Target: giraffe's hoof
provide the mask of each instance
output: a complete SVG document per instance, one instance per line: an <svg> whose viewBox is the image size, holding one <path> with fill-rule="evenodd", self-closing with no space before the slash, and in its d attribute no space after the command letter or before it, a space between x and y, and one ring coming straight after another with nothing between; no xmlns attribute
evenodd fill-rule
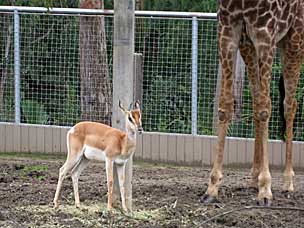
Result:
<svg viewBox="0 0 304 228"><path fill-rule="evenodd" d="M201 196L200 202L206 204L208 204L219 203L218 199L216 197L208 195L209 194L205 194L202 198Z"/></svg>
<svg viewBox="0 0 304 228"><path fill-rule="evenodd" d="M263 198L263 199L257 201L257 205L260 206L268 207L271 206L271 200L267 198Z"/></svg>

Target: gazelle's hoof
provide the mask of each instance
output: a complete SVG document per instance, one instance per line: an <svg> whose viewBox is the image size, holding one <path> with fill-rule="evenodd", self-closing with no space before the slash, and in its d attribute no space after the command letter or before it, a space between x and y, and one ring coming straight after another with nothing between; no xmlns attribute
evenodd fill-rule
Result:
<svg viewBox="0 0 304 228"><path fill-rule="evenodd" d="M291 197L292 192L284 190L283 189L282 193L286 198L290 199Z"/></svg>
<svg viewBox="0 0 304 228"><path fill-rule="evenodd" d="M202 198L201 196L200 202L206 204L208 204L219 203L218 199L216 197L208 195L209 194L205 194Z"/></svg>
<svg viewBox="0 0 304 228"><path fill-rule="evenodd" d="M257 205L260 206L268 207L271 206L271 200L267 198L263 198L263 199L257 201Z"/></svg>
<svg viewBox="0 0 304 228"><path fill-rule="evenodd" d="M55 209L58 209L59 207L59 203L55 201L53 201L53 206L54 204L53 208Z"/></svg>
<svg viewBox="0 0 304 228"><path fill-rule="evenodd" d="M128 215L130 211L126 208L122 208L122 211L123 213Z"/></svg>
<svg viewBox="0 0 304 228"><path fill-rule="evenodd" d="M125 210L123 209L122 213L125 215L132 217L133 216L133 212L129 210Z"/></svg>

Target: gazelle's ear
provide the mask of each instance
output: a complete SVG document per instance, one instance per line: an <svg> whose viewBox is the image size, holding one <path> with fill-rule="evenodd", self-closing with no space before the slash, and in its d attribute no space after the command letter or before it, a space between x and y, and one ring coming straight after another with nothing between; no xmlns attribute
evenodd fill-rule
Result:
<svg viewBox="0 0 304 228"><path fill-rule="evenodd" d="M122 105L121 101L119 99L119 107L123 113L126 113L127 111Z"/></svg>
<svg viewBox="0 0 304 228"><path fill-rule="evenodd" d="M140 109L140 103L138 99L135 103L135 109L141 110Z"/></svg>

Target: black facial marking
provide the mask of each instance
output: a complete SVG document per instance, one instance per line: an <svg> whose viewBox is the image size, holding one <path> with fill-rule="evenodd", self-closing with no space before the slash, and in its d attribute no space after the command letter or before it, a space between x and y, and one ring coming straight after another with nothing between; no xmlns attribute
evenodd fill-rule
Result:
<svg viewBox="0 0 304 228"><path fill-rule="evenodd" d="M132 124L133 122L133 121L130 115L129 114L128 119Z"/></svg>

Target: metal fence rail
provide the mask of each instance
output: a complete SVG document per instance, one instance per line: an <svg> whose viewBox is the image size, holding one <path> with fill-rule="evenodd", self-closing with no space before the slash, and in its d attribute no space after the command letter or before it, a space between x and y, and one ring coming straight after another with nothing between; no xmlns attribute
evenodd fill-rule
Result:
<svg viewBox="0 0 304 228"><path fill-rule="evenodd" d="M26 7L0 7L0 59L1 75L0 84L0 121L69 126L83 119L89 119L107 122L109 109L106 113L103 108L91 111L91 116L84 116L82 107L84 100L89 104L94 103L96 98L85 96L83 86L93 89L112 88L112 56L113 10L93 10L52 8L54 9ZM214 105L216 105L219 70L217 47L217 29L216 14L136 11L135 40L135 51L143 54L143 123L146 131L214 135ZM80 27L85 18L94 18L98 20L104 20L106 39L106 61L97 61L95 66L99 67L99 71L90 64L91 69L81 64L81 48ZM236 82L235 87L239 89L234 119L229 129L229 136L252 138L254 133L252 118L252 104L247 79L241 76ZM281 64L277 55L273 68L273 79L271 83L271 92L273 108L270 123L270 138L279 140L282 126L278 106L280 97L278 92L279 78L281 74ZM303 110L304 88L304 70L298 88L297 98L299 105L295 123L295 140L304 141L304 114ZM89 80L84 84L80 71L98 72L107 69L108 78L107 85L102 85L102 81ZM87 38L91 45L98 45L97 37L91 34ZM98 28L89 19L86 25L88 32Z"/></svg>

